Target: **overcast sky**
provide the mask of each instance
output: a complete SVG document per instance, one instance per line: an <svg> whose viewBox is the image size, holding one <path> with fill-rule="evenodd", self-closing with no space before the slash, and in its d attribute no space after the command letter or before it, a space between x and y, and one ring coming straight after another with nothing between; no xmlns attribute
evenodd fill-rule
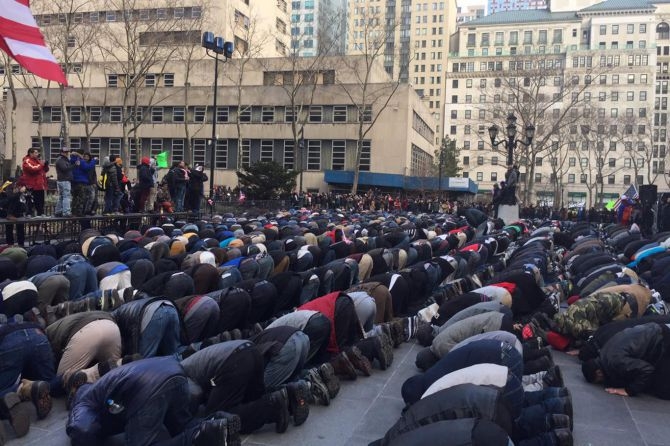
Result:
<svg viewBox="0 0 670 446"><path fill-rule="evenodd" d="M456 0L458 6L462 7L463 6L478 5L484 4L487 2L484 0Z"/></svg>

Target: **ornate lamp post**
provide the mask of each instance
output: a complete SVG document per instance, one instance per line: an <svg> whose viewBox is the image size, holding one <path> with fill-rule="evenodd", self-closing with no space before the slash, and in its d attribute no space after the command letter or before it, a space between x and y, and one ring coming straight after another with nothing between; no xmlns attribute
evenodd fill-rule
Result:
<svg viewBox="0 0 670 446"><path fill-rule="evenodd" d="M213 32L205 31L202 36L202 45L206 50L206 54L215 60L213 101L212 122L212 132L210 144L210 199L214 198L214 181L215 155L217 143L216 127L217 117L217 103L218 81L218 73L219 55L223 55L223 61L224 63L233 56L234 47L232 42L227 42L221 37L215 37Z"/></svg>
<svg viewBox="0 0 670 446"><path fill-rule="evenodd" d="M526 147L530 146L534 137L535 127L531 124L527 125L525 129L525 140L516 139L517 130L516 117L514 114L510 113L507 118L508 125L506 126L507 138L496 142L499 131L498 125L492 125L488 130L492 147L496 147L501 144L505 144L507 151L507 165L509 166L514 164L514 150L518 144L522 145Z"/></svg>

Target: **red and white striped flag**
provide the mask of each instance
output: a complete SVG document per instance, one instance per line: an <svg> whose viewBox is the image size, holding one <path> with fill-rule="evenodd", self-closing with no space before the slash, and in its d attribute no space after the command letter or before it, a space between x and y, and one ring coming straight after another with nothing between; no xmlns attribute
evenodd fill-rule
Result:
<svg viewBox="0 0 670 446"><path fill-rule="evenodd" d="M30 9L29 0L2 0L0 10L0 48L17 61L23 68L39 77L67 85L66 77L56 59L47 47L43 36Z"/></svg>

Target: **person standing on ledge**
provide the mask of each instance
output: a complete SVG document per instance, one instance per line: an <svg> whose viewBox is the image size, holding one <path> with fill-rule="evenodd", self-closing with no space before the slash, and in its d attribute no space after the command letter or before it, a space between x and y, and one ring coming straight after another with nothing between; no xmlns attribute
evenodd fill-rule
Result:
<svg viewBox="0 0 670 446"><path fill-rule="evenodd" d="M60 155L55 164L57 173L57 181L58 199L55 210L55 217L69 217L72 215L71 210L71 184L73 180L73 173L74 165L72 161L80 156L75 152L72 153L72 158L70 158L70 149L67 147L62 147Z"/></svg>
<svg viewBox="0 0 670 446"><path fill-rule="evenodd" d="M136 204L136 209L140 212L144 212L147 200L148 200L154 183L154 169L150 165L150 161L149 157L142 157L141 163L138 167L138 186L139 192L138 201Z"/></svg>
<svg viewBox="0 0 670 446"><path fill-rule="evenodd" d="M33 148L29 148L22 162L22 174L20 178L20 183L26 186L27 190L31 193L36 217L37 216L44 216L44 210L45 192L47 189L47 181L46 174L49 170L49 165L48 161L42 161L40 157L40 150ZM27 213L32 214L33 209L30 205Z"/></svg>

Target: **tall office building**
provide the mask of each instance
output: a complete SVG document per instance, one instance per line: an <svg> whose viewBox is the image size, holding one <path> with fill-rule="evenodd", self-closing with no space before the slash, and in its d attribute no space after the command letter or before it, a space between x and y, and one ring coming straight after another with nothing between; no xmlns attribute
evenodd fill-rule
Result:
<svg viewBox="0 0 670 446"><path fill-rule="evenodd" d="M449 41L456 28L456 2L452 0L428 0L419 2L410 0L349 0L347 43L347 53L352 54L359 54L366 51L366 41L370 42L370 36L384 36L383 48L385 69L395 79L411 85L423 99L439 123L443 122L444 99L444 85L449 49ZM440 126L435 143L439 145L444 130Z"/></svg>
<svg viewBox="0 0 670 446"><path fill-rule="evenodd" d="M291 5L291 48L293 53L302 57L311 57L318 54L325 55L341 55L345 53L347 0L292 0Z"/></svg>
<svg viewBox="0 0 670 446"><path fill-rule="evenodd" d="M505 138L506 115L513 112L518 119L517 138L523 139L524 126L532 124L537 128L532 148L519 145L515 151L522 174L522 194L527 203L554 204L582 203L593 205L616 198L630 184L655 184L666 190L665 172L667 161L667 109L670 54L670 26L665 18L670 12L670 5L665 1L632 0L625 5L618 1L573 0L573 4L588 5L576 10L529 10L500 12L463 24L454 37L457 55L450 58L447 76L446 130L462 149L460 154L463 174L476 180L484 190L490 190L493 183L504 180L506 152L501 144L496 150L491 145L488 129L493 123L502 128L498 138Z"/></svg>
<svg viewBox="0 0 670 446"><path fill-rule="evenodd" d="M547 0L488 0L488 6L487 13L490 14L503 11L523 10L534 9L547 9Z"/></svg>
<svg viewBox="0 0 670 446"><path fill-rule="evenodd" d="M463 6L457 6L457 23L465 23L482 17L486 15L487 4L482 0L482 4Z"/></svg>

